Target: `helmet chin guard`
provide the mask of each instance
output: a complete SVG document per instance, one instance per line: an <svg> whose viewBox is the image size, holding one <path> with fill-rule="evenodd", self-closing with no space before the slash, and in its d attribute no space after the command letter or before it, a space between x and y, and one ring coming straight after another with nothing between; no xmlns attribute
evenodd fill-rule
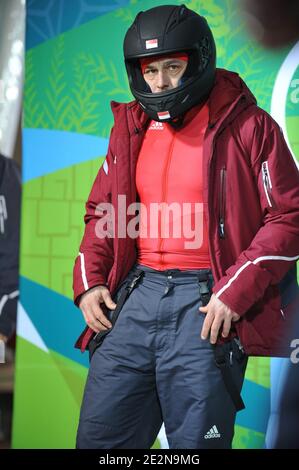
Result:
<svg viewBox="0 0 299 470"><path fill-rule="evenodd" d="M216 48L212 33L205 19L183 5L179 6L166 5L153 8L144 12L140 12L127 32L124 41L124 58L130 86L133 95L147 114L156 121L169 122L182 115L192 107L206 100L214 84L216 64ZM166 56L180 52L188 54L188 64L180 83L176 88L153 94L144 80L140 65L140 58L160 56Z"/></svg>

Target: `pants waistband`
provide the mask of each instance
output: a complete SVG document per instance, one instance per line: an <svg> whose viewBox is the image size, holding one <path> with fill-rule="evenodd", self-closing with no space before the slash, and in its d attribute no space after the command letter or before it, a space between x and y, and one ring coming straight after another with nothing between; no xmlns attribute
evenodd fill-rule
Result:
<svg viewBox="0 0 299 470"><path fill-rule="evenodd" d="M162 270L157 270L153 268L143 265L137 264L133 267L142 270L145 274L148 273L154 274L167 277L169 276L174 277L196 277L200 281L213 280L212 272L211 269L184 270L176 269L177 268Z"/></svg>

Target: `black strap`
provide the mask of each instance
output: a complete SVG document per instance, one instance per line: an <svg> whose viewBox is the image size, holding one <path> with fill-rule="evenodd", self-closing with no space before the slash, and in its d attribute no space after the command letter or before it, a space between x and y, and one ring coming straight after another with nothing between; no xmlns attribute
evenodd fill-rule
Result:
<svg viewBox="0 0 299 470"><path fill-rule="evenodd" d="M117 303L117 306L113 313L113 315L111 320L112 328L115 323L122 308L125 302L133 290L139 282L142 277L144 273L145 272L141 270L136 268L133 273L133 278L126 285Z"/></svg>
<svg viewBox="0 0 299 470"><path fill-rule="evenodd" d="M91 361L91 358L96 349L100 346L105 337L112 329L114 325L125 302L142 277L144 273L142 270L135 268L133 272L133 277L129 279L121 293L120 297L117 302L117 305L112 315L111 322L112 326L106 330L102 330L95 335L89 343L88 347L89 351L89 358Z"/></svg>
<svg viewBox="0 0 299 470"><path fill-rule="evenodd" d="M245 408L245 405L243 401L239 391L236 386L232 373L230 358L225 350L225 347L222 345L214 345L215 358L215 362L218 368L220 369L224 383L229 394L234 404L237 411L239 411ZM232 355L232 350L228 352Z"/></svg>
<svg viewBox="0 0 299 470"><path fill-rule="evenodd" d="M206 306L208 303L210 299L212 292L213 282L214 282L212 274L210 270L202 270L201 272L197 274L199 288L199 292L202 303L202 306Z"/></svg>
<svg viewBox="0 0 299 470"><path fill-rule="evenodd" d="M199 281L199 288L200 298L202 302L202 306L206 306L207 305L209 301L211 296L211 292L208 283L208 281Z"/></svg>
<svg viewBox="0 0 299 470"><path fill-rule="evenodd" d="M215 358L215 362L218 368L220 369L225 386L235 406L237 411L239 411L245 408L245 406L241 396L237 388L233 378L230 359L232 351L228 351L224 345L214 345ZM203 306L207 305L210 299L212 291L213 279L208 273L207 280L202 274L198 277L199 291L201 300Z"/></svg>

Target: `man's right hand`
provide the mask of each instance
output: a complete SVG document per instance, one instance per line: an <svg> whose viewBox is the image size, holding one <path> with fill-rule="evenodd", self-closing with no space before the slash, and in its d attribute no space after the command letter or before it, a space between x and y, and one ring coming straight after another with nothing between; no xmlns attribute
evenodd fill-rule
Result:
<svg viewBox="0 0 299 470"><path fill-rule="evenodd" d="M116 304L112 300L109 290L106 286L95 286L82 295L79 303L79 307L81 310L88 326L92 329L97 333L100 331L105 330L112 327L112 325L102 310L100 306L101 303L104 303L108 309L113 310L116 308Z"/></svg>

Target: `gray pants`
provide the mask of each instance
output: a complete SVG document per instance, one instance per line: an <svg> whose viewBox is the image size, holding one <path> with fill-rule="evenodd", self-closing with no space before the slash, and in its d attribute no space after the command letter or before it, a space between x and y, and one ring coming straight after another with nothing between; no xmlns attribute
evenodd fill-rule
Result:
<svg viewBox="0 0 299 470"><path fill-rule="evenodd" d="M77 448L114 449L149 449L153 444L164 420L169 447L175 449L230 448L233 437L236 409L225 387L220 371L215 364L213 347L208 340L201 340L200 333L205 315L197 309L202 305L196 271L180 271L166 274L143 266L138 266L146 271L142 279L126 301L113 328L92 356L82 404L76 444ZM246 357L240 362L233 357L231 369L236 385L241 391L246 365ZM121 288L114 299L118 299Z"/></svg>

